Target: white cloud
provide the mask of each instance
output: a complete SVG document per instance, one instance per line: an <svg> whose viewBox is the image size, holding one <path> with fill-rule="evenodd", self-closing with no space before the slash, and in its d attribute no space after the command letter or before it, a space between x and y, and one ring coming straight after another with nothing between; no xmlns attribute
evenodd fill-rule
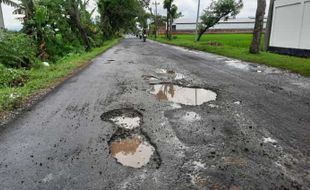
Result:
<svg viewBox="0 0 310 190"><path fill-rule="evenodd" d="M175 2L179 8L183 15L183 18L195 20L197 12L197 4L198 0L175 0ZM5 27L11 30L17 30L21 28L21 24L16 18L17 16L12 14L14 8L7 6L2 4L3 11L4 15ZM238 17L249 17L249 16L253 17L255 16L257 0L244 0L244 6ZM163 0L157 0L157 2L160 2L160 6L159 4L158 9L159 14L165 15L167 13L166 12L163 8ZM211 0L201 0L201 11L207 7L210 4ZM91 0L91 7L95 7L95 0ZM270 0L267 0L267 5L268 5ZM152 5L153 11L154 9L154 5ZM153 3L156 0L152 0Z"/></svg>

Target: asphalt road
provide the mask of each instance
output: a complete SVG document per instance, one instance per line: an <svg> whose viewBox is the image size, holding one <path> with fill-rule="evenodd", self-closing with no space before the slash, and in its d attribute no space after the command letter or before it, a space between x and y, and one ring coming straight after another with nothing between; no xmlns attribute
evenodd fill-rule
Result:
<svg viewBox="0 0 310 190"><path fill-rule="evenodd" d="M149 41L145 42L135 39L124 39L121 43L95 59L89 67L63 84L22 115L2 128L0 134L0 190L65 189L227 189L233 190L244 189L310 189L310 79L291 73L251 63L240 62L216 55L188 50ZM130 128L124 129L114 120L116 116L132 117ZM124 164L130 156L132 163ZM133 162L138 168L132 167ZM192 87L202 88L196 90Z"/></svg>

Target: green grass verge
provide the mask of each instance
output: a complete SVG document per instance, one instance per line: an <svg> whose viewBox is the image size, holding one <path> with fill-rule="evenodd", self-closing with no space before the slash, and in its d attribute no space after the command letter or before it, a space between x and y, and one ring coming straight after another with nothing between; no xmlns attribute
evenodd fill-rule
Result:
<svg viewBox="0 0 310 190"><path fill-rule="evenodd" d="M8 87L0 88L0 118L2 118L8 114L11 111L22 106L24 104L28 102L33 97L37 95L44 94L54 87L58 85L79 70L87 66L91 59L92 59L104 52L111 47L119 42L120 39L114 39L106 42L102 47L92 49L92 51L79 54L74 54L63 58L55 63L50 65L50 67L45 67L35 68L26 71L28 76L27 82L21 87Z"/></svg>
<svg viewBox="0 0 310 190"><path fill-rule="evenodd" d="M155 40L163 43L185 47L190 49L194 49L213 53L245 61L258 63L289 70L293 72L301 74L305 76L310 76L310 59L284 55L266 52L262 52L256 55L249 53L249 48L252 38L252 34L207 34L202 37L200 42L195 42L194 39L195 39L194 35L179 35L175 36L175 39L170 40L170 41L163 37L159 37ZM217 42L221 44L221 46L214 46L210 45L210 42ZM152 38L150 38L154 40L156 39Z"/></svg>

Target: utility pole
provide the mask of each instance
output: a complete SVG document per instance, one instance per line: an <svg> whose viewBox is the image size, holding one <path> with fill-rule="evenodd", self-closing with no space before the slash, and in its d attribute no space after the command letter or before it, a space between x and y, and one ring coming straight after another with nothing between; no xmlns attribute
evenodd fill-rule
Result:
<svg viewBox="0 0 310 190"><path fill-rule="evenodd" d="M197 41L198 37L198 26L199 22L200 10L200 0L198 0L198 7L197 11L196 26L196 34L195 41Z"/></svg>
<svg viewBox="0 0 310 190"><path fill-rule="evenodd" d="M157 38L158 25L158 21L157 18L158 20L157 6L161 4L157 2L157 0L153 3L151 4L155 5L155 38Z"/></svg>

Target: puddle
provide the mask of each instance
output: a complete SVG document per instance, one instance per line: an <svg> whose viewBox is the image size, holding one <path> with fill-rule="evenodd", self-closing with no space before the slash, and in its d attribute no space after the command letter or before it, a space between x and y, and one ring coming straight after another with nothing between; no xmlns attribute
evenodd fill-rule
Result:
<svg viewBox="0 0 310 190"><path fill-rule="evenodd" d="M277 144L276 143L278 142L276 140L269 137L266 138L265 136L263 139L264 144L265 143Z"/></svg>
<svg viewBox="0 0 310 190"><path fill-rule="evenodd" d="M158 74L162 74L167 75L168 79L179 80L186 78L184 77L186 76L180 73L178 73L172 70L162 69L157 69L154 71Z"/></svg>
<svg viewBox="0 0 310 190"><path fill-rule="evenodd" d="M249 65L245 63L240 62L242 61L234 60L228 60L230 61L226 61L224 62L228 64L227 65L238 69L245 70L249 70Z"/></svg>
<svg viewBox="0 0 310 190"><path fill-rule="evenodd" d="M116 110L113 110L102 114L101 118L102 120L110 122L122 128L131 130L140 126L141 126L142 122L142 114L139 112L133 109L120 109Z"/></svg>
<svg viewBox="0 0 310 190"><path fill-rule="evenodd" d="M201 105L206 102L212 101L216 100L217 96L217 94L213 91L200 88L194 88L182 87L177 85L169 84L158 84L156 85L152 85L152 87L149 92L154 95L156 95L157 99L161 101L169 101L185 105L195 105L193 106Z"/></svg>
<svg viewBox="0 0 310 190"><path fill-rule="evenodd" d="M241 101L235 101L234 104L239 105L241 104Z"/></svg>
<svg viewBox="0 0 310 190"><path fill-rule="evenodd" d="M131 167L134 168L140 168L144 166L149 162L151 158L154 153L155 149L152 145L145 141L143 137L138 135L133 135L133 136L115 140L110 143L110 150L113 157L120 163L125 166Z"/></svg>

